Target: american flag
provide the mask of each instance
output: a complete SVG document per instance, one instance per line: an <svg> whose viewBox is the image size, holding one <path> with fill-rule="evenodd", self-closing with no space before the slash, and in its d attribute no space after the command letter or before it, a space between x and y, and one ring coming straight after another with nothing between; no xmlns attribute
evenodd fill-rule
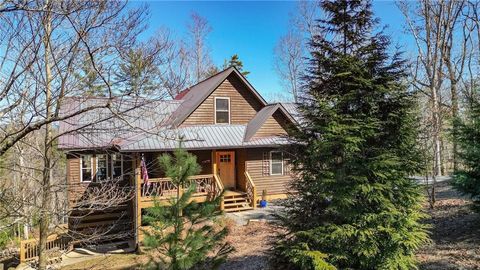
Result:
<svg viewBox="0 0 480 270"><path fill-rule="evenodd" d="M149 179L148 172L144 156L142 156L141 163L141 169L142 177L144 185L148 185L149 183Z"/></svg>

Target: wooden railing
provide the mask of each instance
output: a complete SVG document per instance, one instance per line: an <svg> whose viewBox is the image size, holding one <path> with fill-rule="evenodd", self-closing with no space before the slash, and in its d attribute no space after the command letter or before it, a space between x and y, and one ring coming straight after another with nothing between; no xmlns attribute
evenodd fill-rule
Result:
<svg viewBox="0 0 480 270"><path fill-rule="evenodd" d="M247 171L245 171L246 189L246 191L247 197L251 207L256 208L257 202L256 194L257 194L255 185Z"/></svg>
<svg viewBox="0 0 480 270"><path fill-rule="evenodd" d="M50 260L52 256L53 257L61 256L61 252L69 250L71 245L69 244L71 243L70 238L63 235L54 234L47 237L46 250L47 256ZM36 239L25 240L20 242L20 261L21 263L38 259L39 253L39 241Z"/></svg>
<svg viewBox="0 0 480 270"><path fill-rule="evenodd" d="M214 174L215 184L216 182L215 189L215 196L220 196L222 193L224 189L224 186L220 178L217 174ZM224 200L222 197L220 204L220 210L223 211L224 209Z"/></svg>
<svg viewBox="0 0 480 270"><path fill-rule="evenodd" d="M141 184L141 196L144 197L156 196L158 198L168 198L176 195L178 187L172 182L170 178L153 178L148 180L148 184ZM219 180L215 175L211 174L205 175L196 175L189 178L189 184L196 184L194 196L201 196L216 195L220 194L223 189L223 186ZM185 188L184 189L188 188L188 184Z"/></svg>

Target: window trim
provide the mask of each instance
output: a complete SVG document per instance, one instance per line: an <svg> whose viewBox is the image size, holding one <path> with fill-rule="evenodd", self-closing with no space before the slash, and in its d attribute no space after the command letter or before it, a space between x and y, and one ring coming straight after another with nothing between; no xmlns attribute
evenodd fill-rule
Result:
<svg viewBox="0 0 480 270"><path fill-rule="evenodd" d="M284 175L284 156L283 151L270 151L270 175L275 176ZM275 173L275 175L272 171L273 167L273 163L272 154L274 153L279 153L281 154L281 158L280 162L281 166L281 172L279 173Z"/></svg>
<svg viewBox="0 0 480 270"><path fill-rule="evenodd" d="M121 172L119 178L119 179L123 179L124 170L123 165L124 160L123 159L123 155L120 153L112 153L114 154L109 154L109 158L110 157L113 155L118 155L120 158L120 168ZM113 181L114 179L114 163L112 158L110 158L110 177Z"/></svg>
<svg viewBox="0 0 480 270"><path fill-rule="evenodd" d="M80 183L88 183L92 182L94 177L93 162L93 154L83 154L81 155L80 156L80 160L79 164L80 166ZM91 179L89 180L83 180L83 157L86 156L90 156L90 161Z"/></svg>
<svg viewBox="0 0 480 270"><path fill-rule="evenodd" d="M230 124L231 122L231 108L230 97L214 97L214 116L215 124ZM217 103L217 99L222 100L228 100L228 109L227 111L223 110L219 111L222 112L228 112L228 123L217 123Z"/></svg>
<svg viewBox="0 0 480 270"><path fill-rule="evenodd" d="M109 166L110 162L110 154L106 153L104 154L96 154L95 157L95 172L94 177L96 182L104 182L110 180L109 173L110 173L109 169L110 170ZM105 155L106 159L106 178L102 180L100 180L97 178L98 170L99 172L98 162L99 158L97 157L100 155Z"/></svg>

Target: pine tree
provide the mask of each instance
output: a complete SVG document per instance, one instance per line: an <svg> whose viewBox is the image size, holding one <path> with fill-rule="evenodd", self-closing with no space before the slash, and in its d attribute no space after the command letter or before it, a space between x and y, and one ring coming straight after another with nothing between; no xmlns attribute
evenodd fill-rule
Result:
<svg viewBox="0 0 480 270"><path fill-rule="evenodd" d="M158 79L160 76L158 69L155 63L156 59L154 54L149 52L146 48L141 47L134 49L130 49L126 55L124 61L119 67L119 71L116 75L116 79L118 82L121 90L123 94L136 96L147 95L155 91L159 91L160 85Z"/></svg>
<svg viewBox="0 0 480 270"><path fill-rule="evenodd" d="M227 62L226 58L223 65L223 69L234 66L242 75L246 76L251 72L247 71L244 71L243 68L243 63L239 58L238 54L235 54L231 56L231 57Z"/></svg>
<svg viewBox="0 0 480 270"><path fill-rule="evenodd" d="M459 149L458 158L462 165L460 169L454 172L453 183L454 187L465 195L469 195L472 199L476 210L480 212L480 105L477 100L473 100L470 106L467 119L463 121L457 118L454 125L456 129L455 137L457 141Z"/></svg>
<svg viewBox="0 0 480 270"><path fill-rule="evenodd" d="M311 57L305 81L307 88L300 110L306 123L293 136L294 144L289 151L294 155L293 166L298 176L292 183L292 189L297 192L297 196L292 196L285 204L286 208L283 221L289 231L287 239L279 243L276 250L279 259L302 269L415 269L414 251L428 240L427 227L420 222L424 215L421 210L422 194L416 182L409 177L421 169L420 155L416 146L417 130L414 95L404 83L405 79L406 62L401 59L401 53L390 54L390 39L380 31L375 31L378 21L372 17L371 2L342 0L320 2L326 19L319 20L318 27L321 33L311 40Z"/></svg>
<svg viewBox="0 0 480 270"><path fill-rule="evenodd" d="M215 269L225 260L226 256L233 249L223 241L228 232L226 227L218 229L214 226L215 219L220 213L219 208L221 196L217 196L213 200L202 203L197 203L190 200L195 190L195 184L189 182L188 177L200 173L200 167L196 161L196 157L181 149L177 149L174 153L174 157L165 153L159 158L159 162L167 177L178 187L185 189L185 193L178 192L176 197L172 198L166 206L155 200L154 207L148 209L144 222L151 226L151 230L145 230L146 235L144 243L148 250L153 251L149 265L153 269L164 269L181 270L194 268L199 269Z"/></svg>
<svg viewBox="0 0 480 270"><path fill-rule="evenodd" d="M97 72L92 66L91 61L87 56L82 61L80 70L73 75L79 80L79 84L78 88L84 95L89 96L106 96L106 89L102 83L100 77Z"/></svg>

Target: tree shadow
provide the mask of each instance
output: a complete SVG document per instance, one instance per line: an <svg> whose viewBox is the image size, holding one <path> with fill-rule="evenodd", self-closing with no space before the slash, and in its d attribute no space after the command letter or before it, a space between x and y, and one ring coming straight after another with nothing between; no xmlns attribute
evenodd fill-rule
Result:
<svg viewBox="0 0 480 270"><path fill-rule="evenodd" d="M259 255L250 255L241 257L233 258L229 258L225 263L220 266L219 270L234 270L232 269L239 270L264 270L273 269L269 261L269 257L264 254Z"/></svg>

